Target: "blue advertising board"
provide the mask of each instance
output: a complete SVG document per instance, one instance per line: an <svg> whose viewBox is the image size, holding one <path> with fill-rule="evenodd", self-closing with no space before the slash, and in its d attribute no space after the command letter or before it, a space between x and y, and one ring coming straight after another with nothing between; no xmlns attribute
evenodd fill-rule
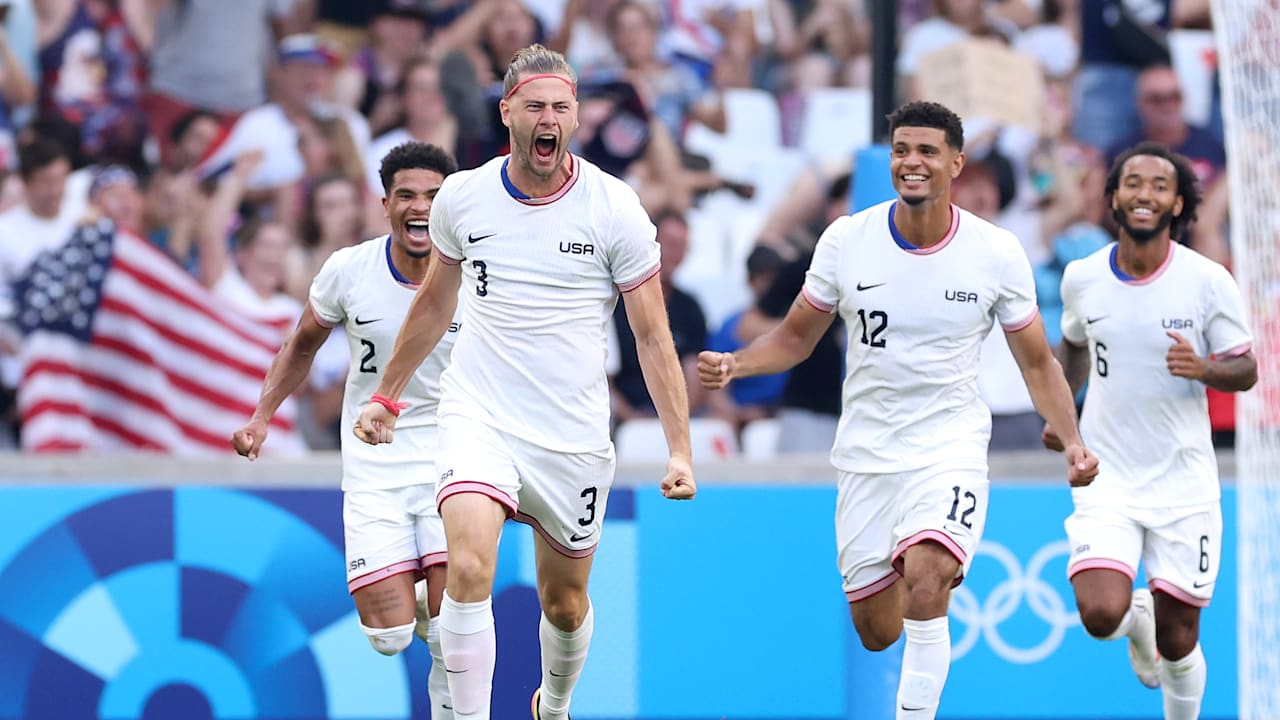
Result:
<svg viewBox="0 0 1280 720"><path fill-rule="evenodd" d="M385 658L369 648L358 626L343 574L340 492L329 490L246 490L211 487L153 488L29 485L0 487L0 719L173 718L428 718L424 684L430 656L417 644L401 657ZM615 488L591 586L597 617L591 658L573 702L575 718L851 720L888 718L896 675L892 652L868 658L853 634L834 561L834 488L815 486L706 486L693 504L664 501L655 488ZM942 718L1154 718L1160 715L1160 693L1139 687L1128 666L1124 645L1091 640L1080 628L1066 575L1062 520L1070 510L1069 492L1063 487L995 486L985 541L952 605L953 664L942 704ZM537 610L531 534L521 525L504 532L494 597L499 646L494 718L523 718L538 677ZM1211 675L1202 717L1236 717L1234 506L1229 490L1223 510L1227 533L1217 594L1203 618L1202 633Z"/></svg>

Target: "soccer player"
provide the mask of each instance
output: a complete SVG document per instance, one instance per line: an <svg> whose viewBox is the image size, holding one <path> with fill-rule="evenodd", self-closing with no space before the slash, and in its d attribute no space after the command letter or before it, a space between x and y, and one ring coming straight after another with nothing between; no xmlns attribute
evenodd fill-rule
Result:
<svg viewBox="0 0 1280 720"><path fill-rule="evenodd" d="M441 638L456 718L489 718L496 649L491 594L502 522L511 516L534 527L538 591L543 613L540 626L542 680L531 701L535 720L564 720L593 634L593 616L587 590L592 555L599 541L615 464L609 433L609 399L604 359L609 316L621 293L649 391L666 434L670 457L660 489L668 499L691 499L696 490L691 467L686 389L664 309L655 228L629 186L567 151L577 123L576 76L563 56L536 44L517 52L506 71L500 110L513 153L446 179L430 216L437 257L414 301L377 391L361 414L354 432L368 442L391 442L407 379L448 328L460 285L468 297L451 364L442 377L437 495L451 557L441 615Z"/></svg>
<svg viewBox="0 0 1280 720"><path fill-rule="evenodd" d="M1096 471L1096 459L1086 450L1076 430L1073 398L1047 342L1037 310L1030 264L1014 235L950 204L951 184L964 165L962 121L950 110L933 102L912 102L891 113L891 174L898 198L835 220L820 237L803 288L780 325L735 353L702 352L699 362L700 381L714 390L736 378L781 372L804 360L839 312L847 330L843 405L831 458L839 473L836 521L839 565L854 624L864 646L875 652L889 647L905 629L906 641L896 702L898 719L935 718L949 668L951 647L947 613L950 590L963 579L980 540L987 511L990 414L977 395L978 352L994 321L1000 322L1038 412L1063 429L1071 485L1088 484Z"/></svg>
<svg viewBox="0 0 1280 720"><path fill-rule="evenodd" d="M1068 569L1084 628L1096 638L1129 640L1131 662L1142 684L1162 688L1165 718L1190 720L1198 716L1206 682L1206 663L1198 641L1200 609L1208 605L1219 568L1222 528L1218 474L1207 411L1206 386L1225 392L1249 390L1257 380L1257 369L1239 290L1226 269L1176 241L1195 218L1200 196L1189 160L1158 144L1142 143L1117 156L1107 179L1106 194L1119 229L1119 241L1067 266L1062 281L1064 343L1059 347L1068 382L1076 390L1089 380L1080 429L1103 463L1094 484L1073 490L1074 511L1065 524L1072 548ZM1149 588L1131 590L1140 560L1145 566ZM1045 430L1046 446L1062 448L1053 420Z"/></svg>
<svg viewBox="0 0 1280 720"><path fill-rule="evenodd" d="M436 408L440 393L439 377L447 364L458 326L455 318L444 341L404 381L403 398L412 405L401 418L398 444L378 449L344 435L342 442L345 541L348 585L359 613L361 626L373 648L384 655L394 655L409 647L415 634L428 644L433 659L428 682L432 720L453 720L439 639L438 620L447 560L444 527L435 505L435 465L438 455ZM354 423L361 406L382 376L402 321L432 262L432 242L428 224L434 199L445 178L457 169L452 156L435 146L410 141L394 148L381 160L380 175L386 196L383 201L391 233L332 253L311 284L308 303L295 330L274 359L252 419L231 438L238 453L254 460L266 438L269 420L281 404L307 376L316 353L336 325L343 325L352 354L343 400L344 425ZM416 579L425 579L426 597L421 601L414 592Z"/></svg>

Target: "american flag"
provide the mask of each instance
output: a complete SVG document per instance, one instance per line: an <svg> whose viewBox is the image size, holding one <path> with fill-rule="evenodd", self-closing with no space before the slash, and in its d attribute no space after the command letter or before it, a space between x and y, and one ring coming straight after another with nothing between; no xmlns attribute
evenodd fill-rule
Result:
<svg viewBox="0 0 1280 720"><path fill-rule="evenodd" d="M19 356L25 368L16 398L22 418L21 447L34 452L145 450L191 456L232 452L229 436L251 416L266 372L293 317L269 322L253 321L232 310L158 249L104 220L79 227L63 247L41 254L15 289L18 307L16 321L24 337ZM300 454L305 448L293 422L295 408L287 402L272 422L272 432L264 451L280 455Z"/></svg>

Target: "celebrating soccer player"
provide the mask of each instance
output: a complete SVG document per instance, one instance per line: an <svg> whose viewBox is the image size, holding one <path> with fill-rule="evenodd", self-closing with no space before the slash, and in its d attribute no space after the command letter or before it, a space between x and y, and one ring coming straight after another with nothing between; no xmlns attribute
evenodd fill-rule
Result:
<svg viewBox="0 0 1280 720"><path fill-rule="evenodd" d="M736 353L702 352L699 361L700 379L709 389L721 388L736 377L777 373L805 359L839 312L847 331L843 406L831 459L840 472L836 513L838 560L854 624L863 644L870 650L883 650L907 633L895 715L901 720L934 719L949 669L951 645L947 614L950 590L963 579L981 538L987 510L990 413L978 396L978 352L994 321L1000 322L1038 412L1063 430L1071 486L1089 484L1098 464L1077 434L1073 398L1046 339L1036 305L1031 266L1016 237L950 204L951 184L964 165L962 122L951 110L932 102L913 102L890 114L892 179L898 198L834 221L819 239L803 289L780 325Z"/></svg>
<svg viewBox="0 0 1280 720"><path fill-rule="evenodd" d="M429 228L438 255L415 299L378 388L358 420L355 433L370 442L391 442L406 382L448 328L460 286L468 297L451 364L441 379L438 501L445 526L450 560L441 614L441 639L456 718L489 719L496 650L491 596L501 526L509 516L533 526L540 603L542 680L531 701L534 720L565 720L594 628L587 587L592 555L599 541L616 461L609 435L609 397L605 371L606 323L621 293L646 381L665 431L670 457L661 489L668 498L686 499L694 496L686 389L667 320L659 279L659 250L653 225L629 186L568 151L577 123L576 75L563 56L536 44L517 52L506 72L500 112L509 133L511 154L447 178L435 200Z"/></svg>
<svg viewBox="0 0 1280 720"><path fill-rule="evenodd" d="M1105 189L1119 232L1119 241L1067 266L1062 281L1062 361L1073 390L1088 383L1080 429L1103 463L1096 483L1073 491L1074 511L1065 523L1071 546L1069 572L1084 628L1096 638L1129 640L1131 662L1142 684L1163 689L1165 719L1192 720L1198 716L1206 682L1206 664L1199 642L1199 614L1211 598L1219 567L1222 531L1218 470L1212 444L1205 387L1230 392L1250 389L1258 377L1240 292L1226 268L1177 243L1180 233L1194 220L1200 196L1190 161L1160 145L1145 142L1119 155L1112 166ZM1131 589L1140 560L1145 567L1149 588ZM1062 447L1051 420L1044 439L1052 449Z"/></svg>

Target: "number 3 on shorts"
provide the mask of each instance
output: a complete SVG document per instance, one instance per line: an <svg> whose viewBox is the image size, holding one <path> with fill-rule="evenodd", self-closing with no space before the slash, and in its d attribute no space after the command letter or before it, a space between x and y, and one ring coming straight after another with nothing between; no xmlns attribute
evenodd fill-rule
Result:
<svg viewBox="0 0 1280 720"><path fill-rule="evenodd" d="M580 497L588 500L585 506L586 516L578 519L578 525L585 527L594 524L596 512L597 489L594 485L583 490Z"/></svg>

